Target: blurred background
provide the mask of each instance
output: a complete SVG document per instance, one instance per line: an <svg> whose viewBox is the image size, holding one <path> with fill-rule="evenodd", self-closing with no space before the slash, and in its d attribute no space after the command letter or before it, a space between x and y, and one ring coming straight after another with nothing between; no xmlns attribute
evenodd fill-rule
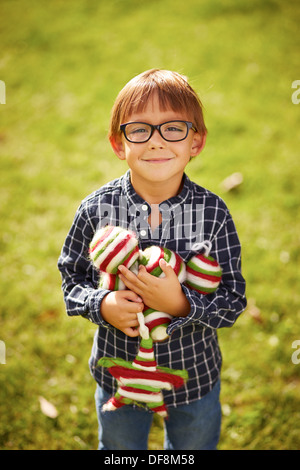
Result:
<svg viewBox="0 0 300 470"><path fill-rule="evenodd" d="M0 449L95 449L97 445L97 421L94 406L95 385L87 367L96 326L80 318L67 318L62 296L60 275L55 264L80 201L97 188L126 171L126 165L114 156L107 139L110 111L117 94L129 79L147 69L155 67L175 70L186 75L204 104L208 137L205 151L186 167L189 177L222 197L229 207L235 221L243 248L243 273L247 281L248 307L233 328L219 330L219 337L223 353L222 388L223 424L219 449L300 449L300 328L299 275L299 160L300 95L292 84L300 79L299 60L300 3L295 1L266 0L153 0L146 2L135 0L50 0L2 0L0 7L0 218L0 253L1 271L0 296ZM148 449L162 449L163 423L155 416Z"/></svg>

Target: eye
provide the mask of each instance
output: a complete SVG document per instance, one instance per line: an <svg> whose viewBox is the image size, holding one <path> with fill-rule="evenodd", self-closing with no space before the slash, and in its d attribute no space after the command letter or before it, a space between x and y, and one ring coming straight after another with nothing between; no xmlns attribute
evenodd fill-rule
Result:
<svg viewBox="0 0 300 470"><path fill-rule="evenodd" d="M147 141L150 135L151 131L151 126L148 125L144 123L136 122L132 122L134 123L128 123L126 126L126 135L129 141L134 142L143 142Z"/></svg>
<svg viewBox="0 0 300 470"><path fill-rule="evenodd" d="M147 132L147 129L144 127L136 127L136 128L131 130L130 133L135 134L139 133L143 133Z"/></svg>
<svg viewBox="0 0 300 470"><path fill-rule="evenodd" d="M164 131L169 132L182 132L185 130L182 127L178 126L171 125L167 127L164 130Z"/></svg>
<svg viewBox="0 0 300 470"><path fill-rule="evenodd" d="M142 124L138 124L138 123L136 124L129 124L131 125L127 126L127 130L126 128L128 134L141 134L148 133L149 131L148 126Z"/></svg>
<svg viewBox="0 0 300 470"><path fill-rule="evenodd" d="M186 123L184 122L178 121L180 122L173 121L175 122L170 122L166 123L163 127L163 132L170 133L184 133L186 130Z"/></svg>

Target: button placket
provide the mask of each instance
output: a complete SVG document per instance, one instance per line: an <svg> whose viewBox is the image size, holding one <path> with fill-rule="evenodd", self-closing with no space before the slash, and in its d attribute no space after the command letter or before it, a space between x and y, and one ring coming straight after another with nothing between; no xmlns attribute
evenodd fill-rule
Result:
<svg viewBox="0 0 300 470"><path fill-rule="evenodd" d="M147 212L148 214L148 208L147 204L143 204L141 207L141 209L143 212ZM142 237L146 237L147 235L147 230L143 229L140 232L140 236Z"/></svg>

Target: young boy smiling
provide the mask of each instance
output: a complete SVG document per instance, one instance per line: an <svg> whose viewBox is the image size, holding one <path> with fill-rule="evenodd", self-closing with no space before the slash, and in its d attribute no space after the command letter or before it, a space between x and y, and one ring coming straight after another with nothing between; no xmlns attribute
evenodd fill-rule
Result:
<svg viewBox="0 0 300 470"><path fill-rule="evenodd" d="M129 169L125 175L105 185L82 201L62 250L58 265L62 275L64 295L68 314L83 316L99 326L95 336L90 362L90 369L97 383L96 402L99 424L99 449L118 450L147 449L147 442L153 416L149 411L127 406L112 412L102 412L101 407L116 390L114 380L108 371L95 367L101 356L121 357L133 361L137 351L139 333L137 315L144 305L171 314L173 318L168 328L169 339L162 343L154 343L156 361L160 366L188 370L189 379L184 387L163 393L170 417L165 422L165 449L216 449L219 440L221 417L219 397L221 364L222 360L217 337L217 328L232 326L246 306L245 283L241 273L241 256L239 240L230 214L224 202L217 196L193 182L184 173L189 160L201 152L205 144L206 132L200 100L183 76L175 72L154 69L145 72L131 80L118 95L112 111L109 137L113 150L119 159L127 161ZM124 267L120 266L120 277L129 290L112 292L98 287L98 274L87 258L88 246L97 228L106 224L117 225L134 230L138 235L141 250L150 245L165 246L176 252L186 261L199 251L203 241L211 242L211 255L217 259L223 271L221 284L215 293L204 296L180 284L172 268L161 260L161 267L166 276L162 279L151 276L143 266L136 275Z"/></svg>

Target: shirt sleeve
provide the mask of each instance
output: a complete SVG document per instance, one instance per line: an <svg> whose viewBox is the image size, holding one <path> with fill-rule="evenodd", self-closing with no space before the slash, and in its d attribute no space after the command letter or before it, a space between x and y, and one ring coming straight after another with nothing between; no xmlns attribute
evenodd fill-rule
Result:
<svg viewBox="0 0 300 470"><path fill-rule="evenodd" d="M98 274L88 257L88 251L90 242L93 236L94 230L92 225L89 220L87 212L82 204L77 211L73 223L64 243L58 262L58 268L62 277L62 287L67 314L70 316L83 316L98 325L102 325L108 328L111 326L102 318L100 311L101 303L105 295L109 294L108 290L98 288Z"/></svg>
<svg viewBox="0 0 300 470"><path fill-rule="evenodd" d="M222 279L218 288L214 293L206 295L201 294L182 284L182 288L190 304L190 311L187 317L178 317L173 319L170 324L167 331L170 335L176 329L192 323L208 327L215 329L225 327L231 327L246 307L247 303L245 293L246 284L241 272L241 247L234 223L228 211L223 223L217 233L212 240L213 248L210 255L217 259L222 269Z"/></svg>

